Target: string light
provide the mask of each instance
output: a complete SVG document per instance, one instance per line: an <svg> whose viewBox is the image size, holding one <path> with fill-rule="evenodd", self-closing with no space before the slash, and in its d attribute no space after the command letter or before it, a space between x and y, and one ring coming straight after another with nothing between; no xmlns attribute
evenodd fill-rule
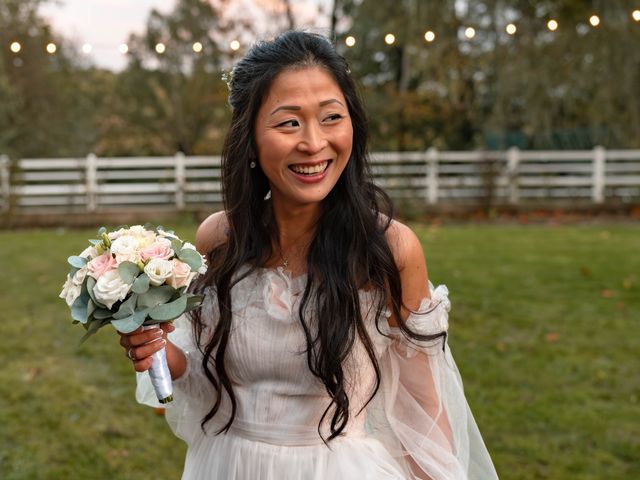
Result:
<svg viewBox="0 0 640 480"><path fill-rule="evenodd" d="M395 43L395 37L393 34L389 33L385 35L385 39L384 39L386 44L391 45L394 43Z"/></svg>
<svg viewBox="0 0 640 480"><path fill-rule="evenodd" d="M547 28L551 31L555 31L558 29L558 25L559 26L557 21L553 19L550 19L547 24Z"/></svg>
<svg viewBox="0 0 640 480"><path fill-rule="evenodd" d="M90 44L86 43L82 46L82 49L83 53L88 54L90 54L92 51L92 47Z"/></svg>
<svg viewBox="0 0 640 480"><path fill-rule="evenodd" d="M517 29L516 25L512 23L511 23L507 25L505 29L508 35L513 35L516 33Z"/></svg>
<svg viewBox="0 0 640 480"><path fill-rule="evenodd" d="M472 27L467 27L465 30L465 36L467 39L471 39L475 37L476 33L475 29Z"/></svg>
<svg viewBox="0 0 640 480"><path fill-rule="evenodd" d="M119 49L120 53L124 55L124 54L128 53L129 49L128 45L124 43L122 43L121 45L120 43Z"/></svg>
<svg viewBox="0 0 640 480"><path fill-rule="evenodd" d="M600 23L600 18L596 15L592 15L589 20L590 24L594 27L597 27Z"/></svg>
<svg viewBox="0 0 640 480"><path fill-rule="evenodd" d="M57 50L57 46L53 43L48 43L46 47L46 51L50 54L55 54L55 53Z"/></svg>
<svg viewBox="0 0 640 480"><path fill-rule="evenodd" d="M159 54L163 54L166 50L166 46L162 43L157 43L155 46L155 51Z"/></svg>
<svg viewBox="0 0 640 480"><path fill-rule="evenodd" d="M632 13L632 17L635 21L640 22L640 10L634 10Z"/></svg>
<svg viewBox="0 0 640 480"><path fill-rule="evenodd" d="M431 42L435 40L435 34L434 32L429 30L430 31L425 32L424 37L427 42Z"/></svg>
<svg viewBox="0 0 640 480"><path fill-rule="evenodd" d="M230 46L231 50L235 51L239 50L240 46L240 42L237 40L233 40L230 42Z"/></svg>
<svg viewBox="0 0 640 480"><path fill-rule="evenodd" d="M355 45L356 41L355 37L351 36L349 36L345 38L345 43L347 47L352 47Z"/></svg>
<svg viewBox="0 0 640 480"><path fill-rule="evenodd" d="M193 51L197 53L198 53L202 52L203 48L203 45L199 42L195 42L192 47Z"/></svg>
<svg viewBox="0 0 640 480"><path fill-rule="evenodd" d="M13 53L17 53L21 51L21 47L22 48L20 43L16 41L15 41L11 43L10 48Z"/></svg>

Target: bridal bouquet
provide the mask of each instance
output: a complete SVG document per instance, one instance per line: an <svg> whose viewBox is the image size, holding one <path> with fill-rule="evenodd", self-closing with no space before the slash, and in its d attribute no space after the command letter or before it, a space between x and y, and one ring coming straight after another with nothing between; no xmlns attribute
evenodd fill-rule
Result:
<svg viewBox="0 0 640 480"><path fill-rule="evenodd" d="M190 243L184 242L171 232L159 227L135 225L108 232L103 226L98 232L99 239L90 240L91 245L78 255L67 258L71 268L60 295L70 308L73 322L82 324L86 330L83 341L107 324L112 324L119 332L128 333L142 326L148 326L176 319L184 313L199 307L204 299L201 295L186 293L188 286L197 276L207 271L205 260ZM167 403L173 400L170 374L166 363L166 353L164 349L155 354L149 373L160 403Z"/></svg>

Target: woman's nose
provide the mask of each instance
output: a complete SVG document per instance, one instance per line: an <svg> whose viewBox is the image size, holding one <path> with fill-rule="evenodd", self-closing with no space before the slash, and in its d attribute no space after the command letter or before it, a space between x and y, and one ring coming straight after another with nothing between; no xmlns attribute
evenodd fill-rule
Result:
<svg viewBox="0 0 640 480"><path fill-rule="evenodd" d="M303 135L298 145L299 150L308 154L312 155L321 151L329 144L320 125L309 124L304 130Z"/></svg>

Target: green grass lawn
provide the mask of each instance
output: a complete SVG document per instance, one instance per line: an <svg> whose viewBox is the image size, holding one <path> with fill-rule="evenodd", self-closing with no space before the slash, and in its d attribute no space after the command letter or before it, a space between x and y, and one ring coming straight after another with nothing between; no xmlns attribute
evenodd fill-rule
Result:
<svg viewBox="0 0 640 480"><path fill-rule="evenodd" d="M465 382L468 399L502 479L640 479L640 360L640 225L560 226L413 226L423 241L432 282L448 285L453 308L450 319L450 343ZM171 434L162 416L134 401L135 376L113 330L107 327L79 348L78 341L84 331L71 323L66 305L57 297L67 272L66 257L81 251L96 231L63 230L0 232L0 259L5 279L0 294L0 479L178 479L181 472L186 447ZM172 224L184 240L194 241L195 224Z"/></svg>

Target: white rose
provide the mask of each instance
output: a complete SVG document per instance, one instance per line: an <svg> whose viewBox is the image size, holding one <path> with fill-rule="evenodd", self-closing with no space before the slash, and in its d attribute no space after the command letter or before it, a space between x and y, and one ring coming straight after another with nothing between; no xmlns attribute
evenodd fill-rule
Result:
<svg viewBox="0 0 640 480"><path fill-rule="evenodd" d="M172 248L171 240L170 240L167 238L159 236L158 235L155 239L154 243L166 246L170 248Z"/></svg>
<svg viewBox="0 0 640 480"><path fill-rule="evenodd" d="M114 240L128 233L128 229L120 228L119 230L111 232L108 233L108 237L110 240Z"/></svg>
<svg viewBox="0 0 640 480"><path fill-rule="evenodd" d="M144 271L150 279L150 285L157 286L164 284L165 280L172 276L173 272L173 266L172 262L164 259L155 258L150 260L144 268Z"/></svg>
<svg viewBox="0 0 640 480"><path fill-rule="evenodd" d="M59 296L59 298L65 299L68 306L72 306L75 300L80 296L81 290L81 285L76 284L73 280L70 275L67 275L67 279Z"/></svg>
<svg viewBox="0 0 640 480"><path fill-rule="evenodd" d="M116 270L108 270L97 281L93 290L96 300L105 305L109 309L111 309L114 303L125 298L129 291L130 285L124 282Z"/></svg>
<svg viewBox="0 0 640 480"><path fill-rule="evenodd" d="M135 225L129 228L128 235L135 237L138 242L139 248L144 248L155 242L156 236L155 232L146 229L140 225Z"/></svg>
<svg viewBox="0 0 640 480"><path fill-rule="evenodd" d="M92 259L98 256L99 256L97 249L93 245L88 247L87 247L79 256L86 259Z"/></svg>
<svg viewBox="0 0 640 480"><path fill-rule="evenodd" d="M179 241L179 237L178 237L174 234L167 232L161 229L158 229L158 234L162 236L174 239L178 239Z"/></svg>
<svg viewBox="0 0 640 480"><path fill-rule="evenodd" d="M122 235L113 241L110 248L112 254L114 254L118 265L124 261L128 261L136 263L139 261L139 245L138 241L134 236L128 235Z"/></svg>
<svg viewBox="0 0 640 480"><path fill-rule="evenodd" d="M88 267L84 266L75 273L72 280L75 285L82 285L83 282L86 276L88 271Z"/></svg>

